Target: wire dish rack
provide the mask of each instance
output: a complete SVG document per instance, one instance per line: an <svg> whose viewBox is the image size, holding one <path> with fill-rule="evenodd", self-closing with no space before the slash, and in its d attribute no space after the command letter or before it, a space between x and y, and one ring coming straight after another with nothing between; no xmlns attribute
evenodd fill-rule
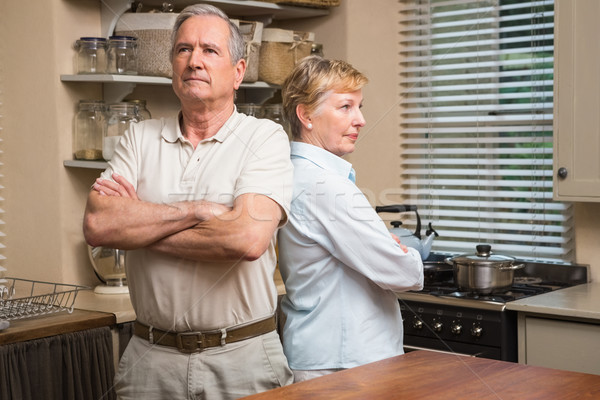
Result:
<svg viewBox="0 0 600 400"><path fill-rule="evenodd" d="M25 318L63 311L72 312L74 303L79 290L90 289L86 286L46 282L33 280L6 277L6 284L0 286L0 320L12 320Z"/></svg>

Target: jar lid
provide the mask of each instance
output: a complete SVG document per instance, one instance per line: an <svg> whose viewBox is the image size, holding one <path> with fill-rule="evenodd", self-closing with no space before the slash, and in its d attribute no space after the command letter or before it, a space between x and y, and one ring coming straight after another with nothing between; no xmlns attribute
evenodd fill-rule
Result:
<svg viewBox="0 0 600 400"><path fill-rule="evenodd" d="M137 38L133 36L122 36L118 35L120 36L111 36L109 37L109 41L137 41Z"/></svg>
<svg viewBox="0 0 600 400"><path fill-rule="evenodd" d="M82 37L74 42L74 49L89 48L87 49L107 48L107 41L105 38L97 37Z"/></svg>
<svg viewBox="0 0 600 400"><path fill-rule="evenodd" d="M464 254L451 258L451 261L460 264L490 266L492 267L497 266L502 266L508 263L512 263L515 259L514 257L492 253L491 249L491 245L476 245L476 254Z"/></svg>
<svg viewBox="0 0 600 400"><path fill-rule="evenodd" d="M82 37L78 40L82 41L99 42L106 42L106 38L100 37Z"/></svg>

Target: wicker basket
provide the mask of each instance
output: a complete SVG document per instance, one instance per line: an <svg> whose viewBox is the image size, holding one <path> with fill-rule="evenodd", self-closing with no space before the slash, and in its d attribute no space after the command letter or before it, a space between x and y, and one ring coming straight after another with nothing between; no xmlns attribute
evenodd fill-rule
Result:
<svg viewBox="0 0 600 400"><path fill-rule="evenodd" d="M171 42L171 34L173 26L178 14L174 13L126 13L121 16L117 22L115 30L115 35L124 35L138 37L138 74L141 75L151 76L172 77L172 68L170 60Z"/></svg>
<svg viewBox="0 0 600 400"><path fill-rule="evenodd" d="M263 36L259 60L259 80L272 84L281 85L297 63L303 58L310 55L312 45L314 41L314 33L310 32L303 32L271 28L263 29Z"/></svg>
<svg viewBox="0 0 600 400"><path fill-rule="evenodd" d="M263 22L251 21L237 20L231 19L240 29L246 45L246 49L244 58L246 61L247 66L243 81L244 82L255 82L258 80L259 72L259 57L261 45L261 41L263 30Z"/></svg>
<svg viewBox="0 0 600 400"><path fill-rule="evenodd" d="M340 5L341 0L260 0L262 1L272 3L293 5L298 6L302 6L316 8L326 8Z"/></svg>

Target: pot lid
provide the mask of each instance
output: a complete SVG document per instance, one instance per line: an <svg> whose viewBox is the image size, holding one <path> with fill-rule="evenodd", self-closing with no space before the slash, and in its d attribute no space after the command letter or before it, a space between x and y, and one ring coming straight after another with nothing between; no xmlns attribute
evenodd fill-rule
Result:
<svg viewBox="0 0 600 400"><path fill-rule="evenodd" d="M476 245L476 254L465 254L451 258L451 261L462 264L489 266L499 266L512 263L515 259L514 257L492 253L490 245Z"/></svg>

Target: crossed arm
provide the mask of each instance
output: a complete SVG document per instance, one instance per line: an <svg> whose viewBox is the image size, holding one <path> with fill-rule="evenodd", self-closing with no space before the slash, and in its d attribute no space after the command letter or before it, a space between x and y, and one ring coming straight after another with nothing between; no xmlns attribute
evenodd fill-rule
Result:
<svg viewBox="0 0 600 400"><path fill-rule="evenodd" d="M86 240L92 246L104 246L128 250L142 248L148 248L165 254L198 261L255 260L265 252L284 213L278 204L267 196L255 194L245 194L236 198L232 208L220 204L204 201L185 201L166 204L151 203L140 200L132 185L119 175L112 175L115 182L102 179L97 180L89 195L85 212L83 229Z"/></svg>

